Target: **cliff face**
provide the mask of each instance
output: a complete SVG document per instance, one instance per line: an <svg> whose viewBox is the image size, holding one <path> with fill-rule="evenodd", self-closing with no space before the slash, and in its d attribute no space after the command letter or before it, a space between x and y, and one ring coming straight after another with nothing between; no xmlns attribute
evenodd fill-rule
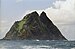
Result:
<svg viewBox="0 0 75 49"><path fill-rule="evenodd" d="M33 12L25 16L22 20L18 21L15 22L11 28L7 33L5 37L2 39L33 39L46 40L66 40L66 39L61 33L59 30L52 22L47 16L45 12L42 12L40 16L39 16L37 12L35 12L37 11Z"/></svg>

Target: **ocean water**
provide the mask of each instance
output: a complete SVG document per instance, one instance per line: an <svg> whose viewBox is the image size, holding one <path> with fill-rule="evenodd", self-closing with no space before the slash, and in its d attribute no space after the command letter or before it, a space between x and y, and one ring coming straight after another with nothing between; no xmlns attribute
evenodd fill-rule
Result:
<svg viewBox="0 0 75 49"><path fill-rule="evenodd" d="M51 40L53 41L45 40L0 40L0 49L75 49L75 41L57 41Z"/></svg>

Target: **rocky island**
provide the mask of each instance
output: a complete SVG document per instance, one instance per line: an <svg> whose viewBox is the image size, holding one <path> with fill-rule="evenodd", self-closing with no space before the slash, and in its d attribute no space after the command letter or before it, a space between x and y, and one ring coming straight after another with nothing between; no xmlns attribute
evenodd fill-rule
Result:
<svg viewBox="0 0 75 49"><path fill-rule="evenodd" d="M27 39L32 40L30 39L37 40L35 39L42 40L67 40L61 33L58 28L54 25L50 19L49 19L44 11L40 14L40 17L39 14L35 11L31 13L26 15L25 17L24 15L24 18L22 20L18 21L15 22L7 33L3 39L12 39L13 40L17 39L24 40L22 39Z"/></svg>

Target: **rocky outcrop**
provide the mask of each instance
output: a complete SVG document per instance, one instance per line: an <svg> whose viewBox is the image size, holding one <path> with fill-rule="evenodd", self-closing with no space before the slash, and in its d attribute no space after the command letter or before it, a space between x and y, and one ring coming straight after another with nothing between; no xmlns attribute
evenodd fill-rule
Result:
<svg viewBox="0 0 75 49"><path fill-rule="evenodd" d="M2 39L33 39L46 40L66 40L66 39L61 33L59 30L52 22L47 16L45 12L42 12L40 16L39 16L37 12L35 12L37 11L33 12L25 16L22 20L18 21L16 21L7 33L5 37Z"/></svg>

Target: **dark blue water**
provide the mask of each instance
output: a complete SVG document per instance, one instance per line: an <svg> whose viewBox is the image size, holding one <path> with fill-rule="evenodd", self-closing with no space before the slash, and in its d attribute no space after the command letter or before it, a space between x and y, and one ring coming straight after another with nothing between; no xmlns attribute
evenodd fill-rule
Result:
<svg viewBox="0 0 75 49"><path fill-rule="evenodd" d="M42 40L0 40L0 49L75 49L75 41L56 41Z"/></svg>

